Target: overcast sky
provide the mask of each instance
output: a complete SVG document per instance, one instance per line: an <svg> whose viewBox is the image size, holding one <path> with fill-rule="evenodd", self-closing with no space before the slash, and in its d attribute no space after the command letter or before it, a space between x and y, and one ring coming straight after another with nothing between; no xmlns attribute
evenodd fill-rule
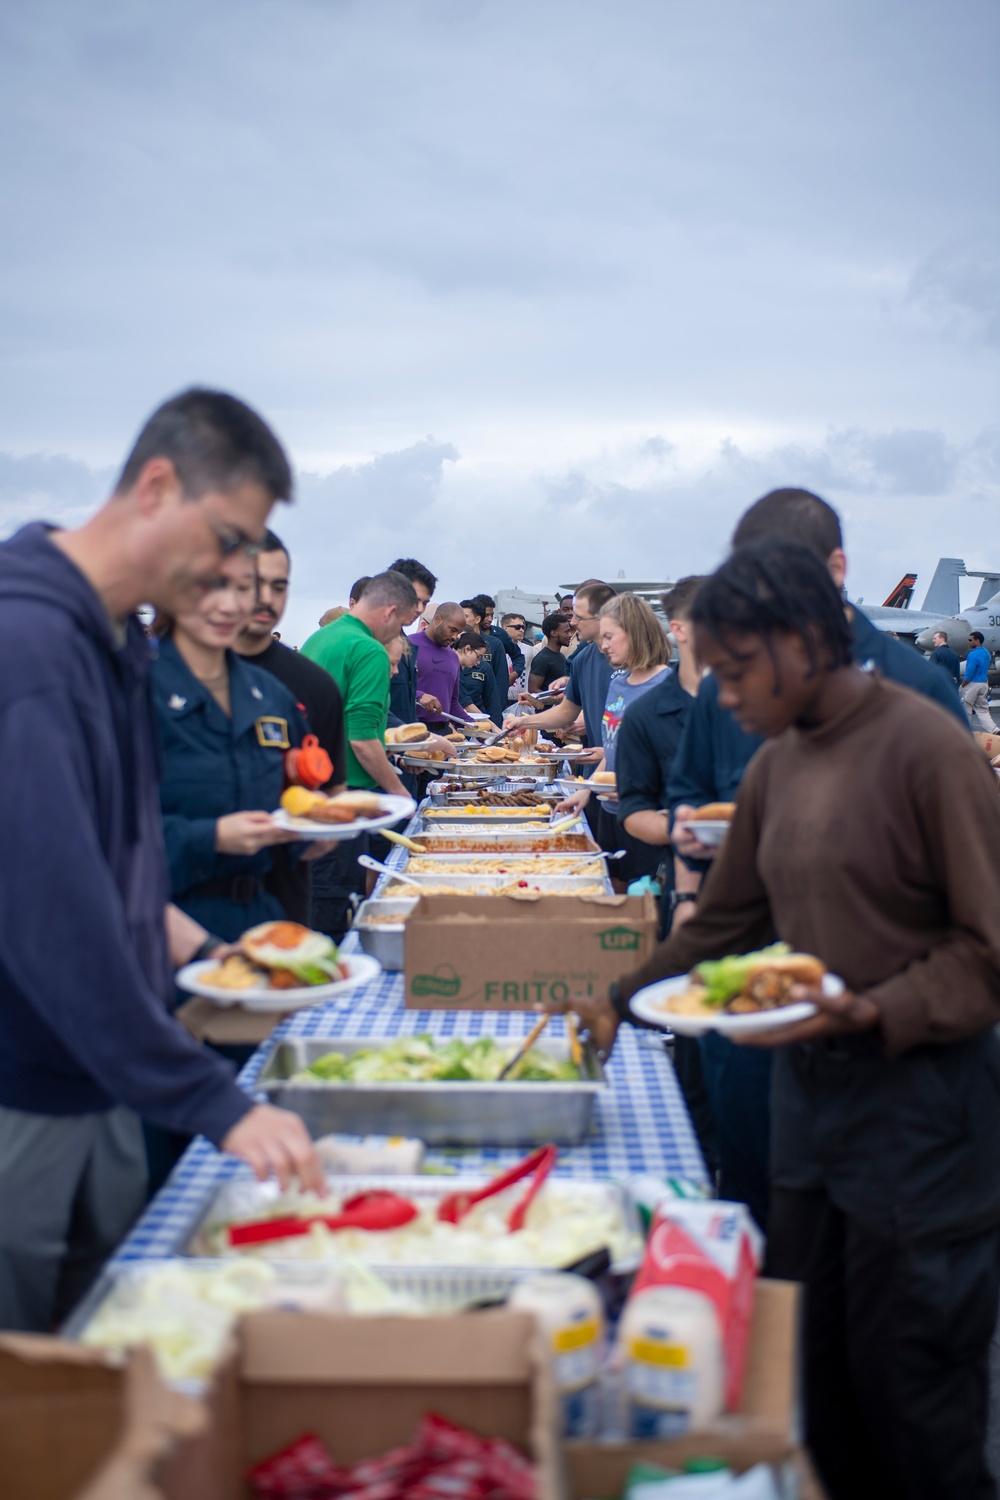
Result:
<svg viewBox="0 0 1000 1500"><path fill-rule="evenodd" d="M0 240L0 532L34 516L78 520L99 501L146 413L163 397L195 381L228 387L260 408L288 444L299 474L299 503L276 518L296 563L287 639L300 640L355 576L414 554L442 576L438 597L514 585L541 590L581 575L672 577L713 566L742 507L778 482L818 488L844 515L854 594L880 602L906 568L919 569L918 603L939 554L964 556L970 567L1000 565L1000 196L1000 8L990 0L254 0L37 0L0 9L0 165L6 228Z"/></svg>

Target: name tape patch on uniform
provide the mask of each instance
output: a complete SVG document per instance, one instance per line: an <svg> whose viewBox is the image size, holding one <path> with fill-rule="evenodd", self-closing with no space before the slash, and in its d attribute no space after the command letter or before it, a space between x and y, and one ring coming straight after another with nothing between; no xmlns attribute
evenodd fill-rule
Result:
<svg viewBox="0 0 1000 1500"><path fill-rule="evenodd" d="M258 741L264 747L284 749L290 748L290 744L288 732L288 721L283 718L268 716L261 716L254 722Z"/></svg>

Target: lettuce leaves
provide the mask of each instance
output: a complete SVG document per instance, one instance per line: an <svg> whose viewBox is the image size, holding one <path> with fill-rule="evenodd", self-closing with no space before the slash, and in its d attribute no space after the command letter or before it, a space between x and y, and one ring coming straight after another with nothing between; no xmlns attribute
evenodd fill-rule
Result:
<svg viewBox="0 0 1000 1500"><path fill-rule="evenodd" d="M382 1047L362 1048L350 1054L331 1051L295 1075L292 1081L369 1082L461 1081L494 1082L516 1048L511 1045L501 1046L491 1037L482 1037L470 1042L457 1037L436 1046L431 1035L420 1034L398 1039ZM533 1047L522 1061L516 1073L517 1081L576 1082L580 1077L579 1069L569 1060L560 1060Z"/></svg>
<svg viewBox="0 0 1000 1500"><path fill-rule="evenodd" d="M704 984L706 992L703 1002L708 1006L721 1008L740 994L752 969L762 960L784 956L791 952L790 944L778 942L764 949L747 955L731 956L718 960L702 962L695 967L693 974Z"/></svg>

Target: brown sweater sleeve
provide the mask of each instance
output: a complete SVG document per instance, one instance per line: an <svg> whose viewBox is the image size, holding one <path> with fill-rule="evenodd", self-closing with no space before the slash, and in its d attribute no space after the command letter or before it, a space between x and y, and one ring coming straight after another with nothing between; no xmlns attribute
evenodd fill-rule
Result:
<svg viewBox="0 0 1000 1500"><path fill-rule="evenodd" d="M733 822L704 882L696 914L659 945L643 965L617 980L620 997L627 1000L642 988L662 978L688 972L696 963L737 953L751 952L773 939L769 902L757 869L756 853L759 836L763 786L768 758L765 749L757 754L742 783Z"/></svg>
<svg viewBox="0 0 1000 1500"><path fill-rule="evenodd" d="M948 937L928 954L864 993L878 1006L887 1052L891 1057L922 1043L945 1043L982 1032L1000 1022L1000 855L995 834L999 828L997 783L979 751L970 745L968 753L944 766L938 761L926 768L915 793L932 873L948 897L951 925Z"/></svg>

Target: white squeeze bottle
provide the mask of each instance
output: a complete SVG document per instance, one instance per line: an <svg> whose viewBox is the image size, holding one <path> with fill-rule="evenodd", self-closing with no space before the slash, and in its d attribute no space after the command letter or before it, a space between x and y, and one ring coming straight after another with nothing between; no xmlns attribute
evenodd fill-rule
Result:
<svg viewBox="0 0 1000 1500"><path fill-rule="evenodd" d="M571 1273L553 1272L532 1276L518 1282L508 1302L512 1309L533 1313L541 1326L549 1353L562 1411L564 1436L571 1438L595 1437L598 1433L600 1422L600 1400L598 1379L604 1351L604 1321L601 1300L596 1288L587 1278Z"/></svg>
<svg viewBox="0 0 1000 1500"><path fill-rule="evenodd" d="M695 1291L680 1287L654 1286L633 1295L626 1305L619 1329L619 1357L622 1363L622 1388L625 1435L632 1439L668 1438L704 1426L719 1416L723 1408L724 1368L720 1330L715 1310L709 1299Z"/></svg>

